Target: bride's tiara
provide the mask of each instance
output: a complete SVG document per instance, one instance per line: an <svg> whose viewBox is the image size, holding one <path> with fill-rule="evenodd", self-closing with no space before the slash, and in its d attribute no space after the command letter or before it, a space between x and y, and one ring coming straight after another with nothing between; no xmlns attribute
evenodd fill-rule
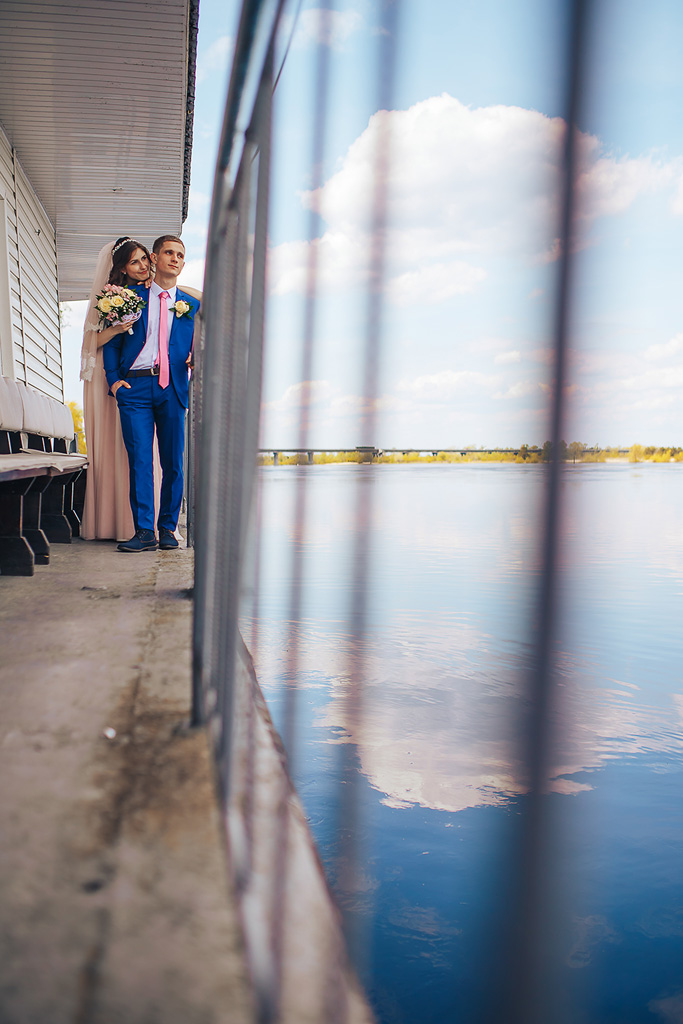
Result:
<svg viewBox="0 0 683 1024"><path fill-rule="evenodd" d="M131 238L125 238L117 244L112 250L112 256L124 245L130 242L135 241Z"/></svg>

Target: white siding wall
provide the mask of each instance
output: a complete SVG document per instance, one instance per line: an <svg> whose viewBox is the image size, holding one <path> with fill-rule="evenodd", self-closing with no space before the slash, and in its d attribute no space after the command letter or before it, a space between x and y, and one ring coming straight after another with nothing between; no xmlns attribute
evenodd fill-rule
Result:
<svg viewBox="0 0 683 1024"><path fill-rule="evenodd" d="M19 266L17 236L15 188L12 150L4 133L0 127L0 190L3 194L4 200L6 231L6 240L3 240L6 246L10 289L10 308L8 317L6 309L2 319L3 331L7 322L11 327L12 347L7 346L6 339L3 337L3 356L8 350L14 352L15 366L4 365L6 361L3 357L3 375L14 376L21 380L25 379L23 364L23 335L19 280Z"/></svg>
<svg viewBox="0 0 683 1024"><path fill-rule="evenodd" d="M40 391L60 400L63 396L55 231L0 126L0 188L6 231L3 239L3 226L0 222L0 243L6 251L6 262L9 280L9 310L0 311L0 329L6 333L10 326L15 367L6 366L9 348L6 338L2 338L3 375L13 376ZM0 279L0 302L4 285ZM3 260L0 256L0 273Z"/></svg>

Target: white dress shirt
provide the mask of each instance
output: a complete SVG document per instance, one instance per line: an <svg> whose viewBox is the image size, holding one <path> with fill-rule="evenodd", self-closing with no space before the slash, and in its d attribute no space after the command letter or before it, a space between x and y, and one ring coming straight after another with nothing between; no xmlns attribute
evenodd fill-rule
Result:
<svg viewBox="0 0 683 1024"><path fill-rule="evenodd" d="M163 289L154 281L148 292L148 324L145 345L132 365L132 369L152 368L158 361L159 351L159 325L161 301L160 297L163 290L167 291L170 297L166 302L167 307L175 304L177 287ZM170 338L174 315L173 311L169 309L167 313L167 337L170 343Z"/></svg>

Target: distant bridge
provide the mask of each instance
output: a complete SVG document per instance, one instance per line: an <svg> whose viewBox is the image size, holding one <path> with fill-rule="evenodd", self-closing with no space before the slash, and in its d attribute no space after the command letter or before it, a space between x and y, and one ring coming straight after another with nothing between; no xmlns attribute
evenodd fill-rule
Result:
<svg viewBox="0 0 683 1024"><path fill-rule="evenodd" d="M258 449L258 455L272 455L274 465L278 465L280 456L306 455L308 464L314 464L314 455L318 454L331 455L329 454L357 453L362 461L371 461L382 456L400 454L404 455L415 454L435 457L440 453L466 455L519 455L541 454L542 448L538 447L500 448L446 448L442 447L400 448L380 448L372 446L357 446L338 448L290 448L268 447ZM596 447L582 449L581 455L597 455L602 449ZM629 449L612 449L622 455L628 454Z"/></svg>

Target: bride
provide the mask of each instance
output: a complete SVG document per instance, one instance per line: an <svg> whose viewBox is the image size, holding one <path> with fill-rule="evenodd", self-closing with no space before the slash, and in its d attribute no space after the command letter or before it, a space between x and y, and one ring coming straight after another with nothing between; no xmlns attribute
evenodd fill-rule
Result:
<svg viewBox="0 0 683 1024"><path fill-rule="evenodd" d="M151 280L151 260L147 247L128 237L123 237L103 247L99 254L90 295L84 328L80 376L83 381L84 424L89 464L81 536L85 539L126 539L135 532L129 500L129 473L127 453L123 441L116 401L109 397L103 366L103 346L116 334L128 330L128 325L115 325L99 331L95 301L105 284L127 285L138 284Z"/></svg>

